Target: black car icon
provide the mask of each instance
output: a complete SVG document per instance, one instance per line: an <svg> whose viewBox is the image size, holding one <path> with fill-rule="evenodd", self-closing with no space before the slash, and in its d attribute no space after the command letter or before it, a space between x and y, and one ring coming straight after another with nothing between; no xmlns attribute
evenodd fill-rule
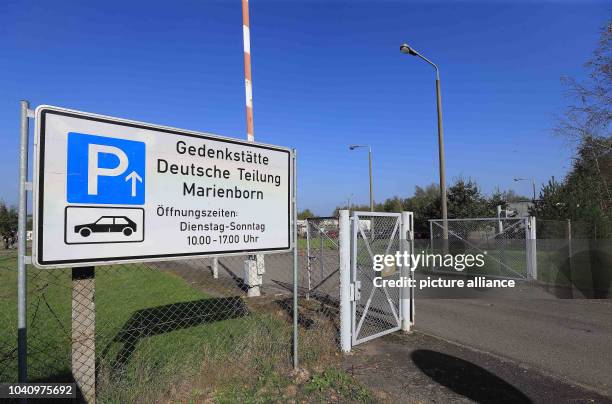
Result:
<svg viewBox="0 0 612 404"><path fill-rule="evenodd" d="M83 237L87 237L92 233L120 232L127 236L129 236L138 229L135 222L125 216L102 216L96 222L74 226L75 233L79 233Z"/></svg>

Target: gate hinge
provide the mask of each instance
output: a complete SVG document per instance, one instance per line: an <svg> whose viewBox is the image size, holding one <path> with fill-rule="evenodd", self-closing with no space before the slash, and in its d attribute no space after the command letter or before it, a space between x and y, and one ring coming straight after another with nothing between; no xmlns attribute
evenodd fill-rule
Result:
<svg viewBox="0 0 612 404"><path fill-rule="evenodd" d="M360 280L350 284L350 301L356 301L360 300L361 294L361 284Z"/></svg>

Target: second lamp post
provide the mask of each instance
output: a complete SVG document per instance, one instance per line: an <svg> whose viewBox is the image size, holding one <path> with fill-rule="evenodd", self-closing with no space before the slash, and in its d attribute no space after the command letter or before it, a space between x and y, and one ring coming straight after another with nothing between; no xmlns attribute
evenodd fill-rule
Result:
<svg viewBox="0 0 612 404"><path fill-rule="evenodd" d="M368 145L352 145L348 147L351 150L362 147L364 148L368 147L369 167L369 185L370 205L370 211L374 211L373 187L372 170L372 154L371 147Z"/></svg>

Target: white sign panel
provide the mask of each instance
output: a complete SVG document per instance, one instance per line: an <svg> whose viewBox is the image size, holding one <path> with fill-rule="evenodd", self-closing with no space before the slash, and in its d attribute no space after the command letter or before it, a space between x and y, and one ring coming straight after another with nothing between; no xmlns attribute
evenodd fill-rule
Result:
<svg viewBox="0 0 612 404"><path fill-rule="evenodd" d="M34 236L33 255L36 266L59 266L92 265L115 262L156 260L217 254L288 250L291 246L291 150L284 148L242 141L41 105L36 111L36 153L34 193Z"/></svg>

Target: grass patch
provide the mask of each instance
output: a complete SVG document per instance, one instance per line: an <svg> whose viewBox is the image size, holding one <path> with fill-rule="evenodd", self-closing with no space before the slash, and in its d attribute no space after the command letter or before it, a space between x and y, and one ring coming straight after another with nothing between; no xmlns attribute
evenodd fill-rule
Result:
<svg viewBox="0 0 612 404"><path fill-rule="evenodd" d="M303 391L304 395L309 401L313 399L323 402L357 402L366 403L375 401L369 389L357 382L348 374L343 370L331 367L320 373L314 374L312 378L305 384Z"/></svg>
<svg viewBox="0 0 612 404"><path fill-rule="evenodd" d="M338 245L339 241L337 240L332 241L329 237L325 237L321 240L322 239L318 238L311 238L310 243L311 254L313 254L317 251L319 251L322 245L324 249L338 250ZM306 238L298 238L298 248L301 250L306 251L308 244Z"/></svg>
<svg viewBox="0 0 612 404"><path fill-rule="evenodd" d="M308 327L300 329L300 363L309 377L298 377L292 373L291 360L292 326L285 306L270 302L263 308L247 306L248 301L238 297L213 297L197 289L175 274L137 264L96 268L96 332L97 398L99 402L163 402L181 400L227 402L278 402L288 400L308 401L315 388L317 396L361 397L346 389L349 384L339 369L335 375L324 373L339 363L335 328L327 318L314 316ZM68 381L71 377L71 269L38 270L30 265L27 269L28 283L28 362L30 379L38 381ZM0 347L3 360L0 377L3 382L16 380L16 356L5 355L16 345L16 253L0 253L0 317L7 326L0 327Z"/></svg>

